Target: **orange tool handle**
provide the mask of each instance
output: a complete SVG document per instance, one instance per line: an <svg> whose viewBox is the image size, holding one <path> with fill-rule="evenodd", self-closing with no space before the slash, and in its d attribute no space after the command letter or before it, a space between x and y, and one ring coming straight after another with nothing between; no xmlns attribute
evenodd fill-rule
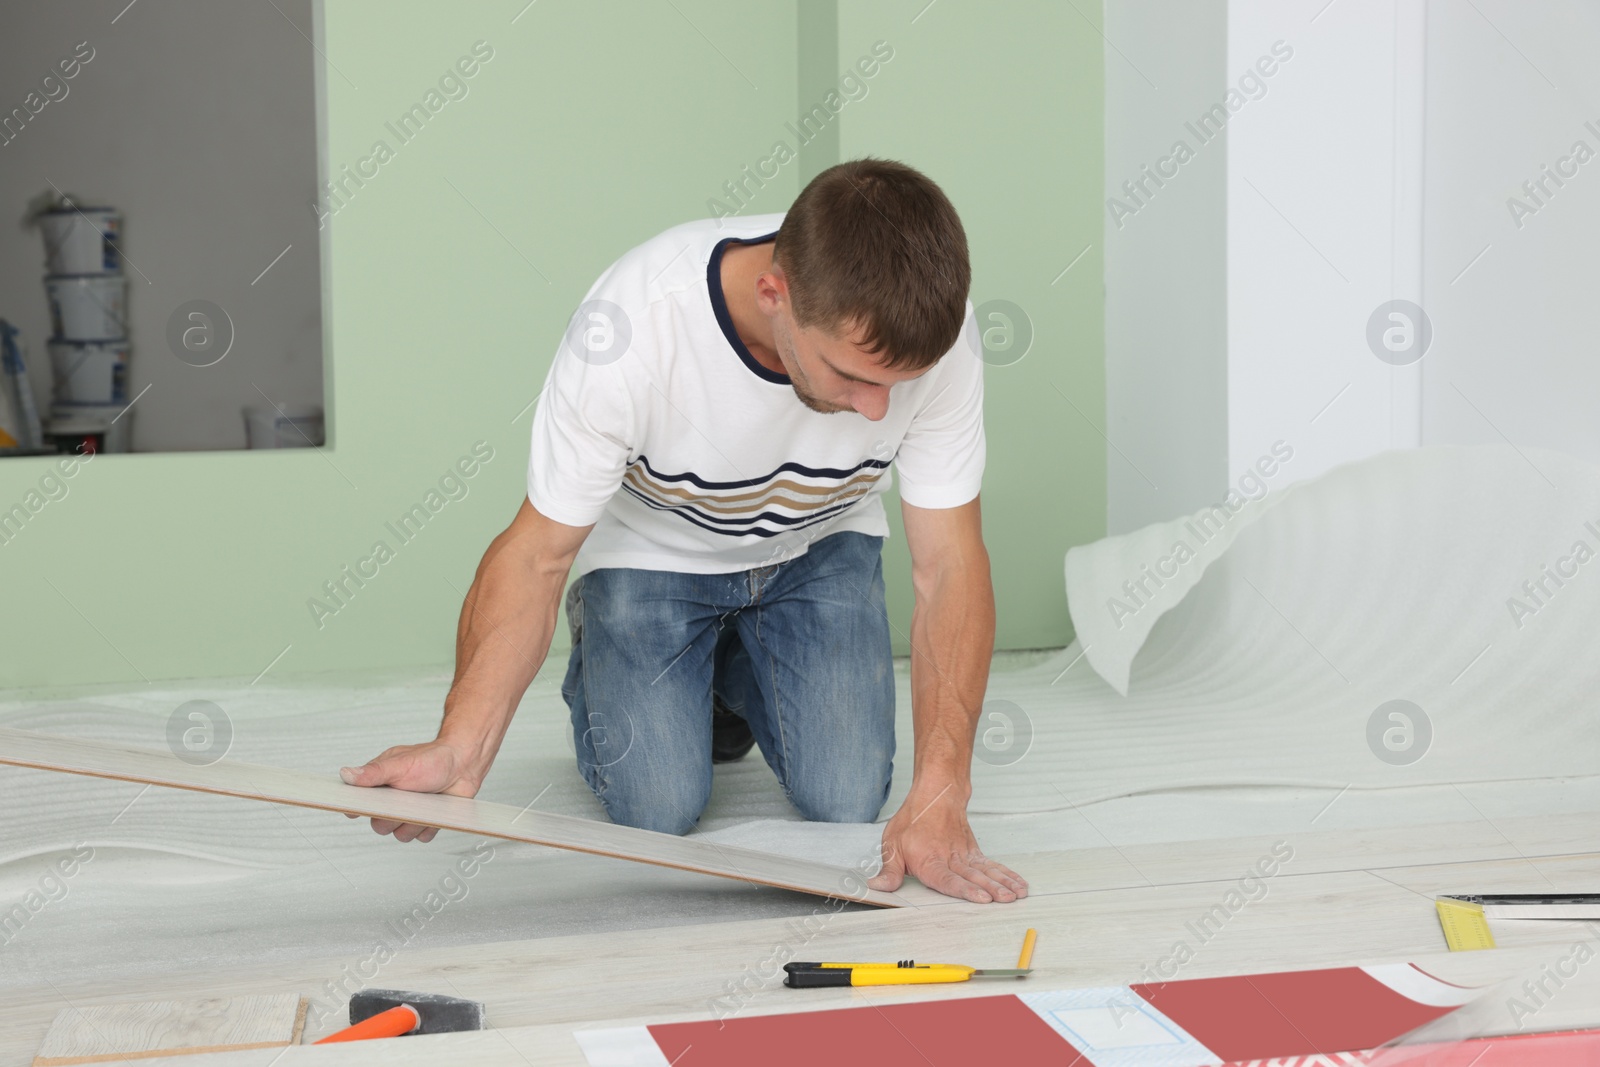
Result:
<svg viewBox="0 0 1600 1067"><path fill-rule="evenodd" d="M399 1036L409 1033L421 1025L420 1015L416 1009L406 1004L402 1004L372 1016L361 1022L319 1040L313 1044L331 1043Z"/></svg>

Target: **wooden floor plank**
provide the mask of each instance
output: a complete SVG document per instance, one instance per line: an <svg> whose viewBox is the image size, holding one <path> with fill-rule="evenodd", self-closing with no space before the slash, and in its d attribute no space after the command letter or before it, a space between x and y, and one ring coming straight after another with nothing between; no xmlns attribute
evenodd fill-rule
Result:
<svg viewBox="0 0 1600 1067"><path fill-rule="evenodd" d="M791 991L778 986L777 958L910 958L1008 966L1026 926L1041 931L1030 988L1070 988L1140 981L1184 940L1196 951L1178 975L1185 978L1354 963L1425 960L1433 971L1452 981L1490 981L1534 964L1563 960L1590 933L1572 923L1525 923L1497 928L1498 952L1445 954L1431 900L1432 893L1591 888L1600 879L1599 830L1588 814L1480 821L1126 846L999 857L1031 879L1035 894L1019 904L980 906L933 898L942 906L851 912L819 900L810 916L403 951L371 984L455 994L487 1003L493 1032L396 1043L394 1062L583 1064L571 1031L580 1028L921 999L987 994L986 988ZM150 985L83 984L55 974L47 987L7 989L4 996L16 1038L0 1033L0 1063L25 1063L53 1015L66 1003L82 1006L138 996L194 997L290 991L326 1002L329 985L344 980L354 959L327 959L260 965L229 964ZM1190 925L1226 900L1246 870L1286 838L1295 856L1264 881L1266 888L1199 944ZM161 757L162 784L265 799L270 782L209 768L175 768ZM1540 1011L1539 1022L1600 1023L1599 969L1586 967L1581 977ZM292 802L334 811L370 809L371 793L308 775L319 789ZM316 1056L319 1063L358 1062L358 1052L293 1048L278 1067ZM105 766L90 759L81 751L77 772L127 778L127 749ZM267 1065L275 1052L204 1055L192 1064ZM29 763L15 731L0 731L0 761ZM532 816L507 807L503 813L523 841ZM325 1011L307 1030L309 1040L334 1028L339 1020ZM431 821L387 808L383 816ZM395 793L398 799L456 800Z"/></svg>
<svg viewBox="0 0 1600 1067"><path fill-rule="evenodd" d="M306 1016L306 1001L297 994L266 995L106 1004L65 1008L57 1015L32 1062L32 1067L74 1067L78 1065L250 1049L280 1049L300 1043Z"/></svg>
<svg viewBox="0 0 1600 1067"><path fill-rule="evenodd" d="M350 786L334 777L226 760L199 767L170 754L135 747L0 728L0 763L170 787L406 822L686 870L809 894L891 908L937 904L950 899L911 882L896 894L870 890L860 871L733 846L462 797Z"/></svg>
<svg viewBox="0 0 1600 1067"><path fill-rule="evenodd" d="M1032 896L1223 879L1240 877L1267 861L1282 876L1357 870L1387 871L1392 869L1522 858L1534 866L1545 856L1561 857L1600 853L1600 820L1586 813L1484 819L1467 822L1422 823L1355 830L1318 831L1310 828L1273 835L1226 838L1205 841L1112 845L998 857L1028 880ZM1465 888L1459 892L1488 892L1493 890Z"/></svg>
<svg viewBox="0 0 1600 1067"><path fill-rule="evenodd" d="M1233 848L1197 841L1169 846L1186 879L1178 884L1107 888L1041 895L1012 905L973 905L848 912L819 903L814 917L759 920L401 952L370 984L437 992L485 1002L494 1033L484 1038L397 1048L395 1062L520 1062L510 1045L538 1064L582 1064L570 1031L642 1021L675 1021L994 993L993 985L794 991L780 986L779 959L911 958L985 965L1010 965L1027 926L1040 930L1033 974L1022 988L1043 989L1119 985L1155 976L1188 978L1359 963L1434 960L1447 980L1476 984L1510 976L1528 963L1561 960L1585 934L1566 922L1498 927L1499 952L1447 954L1429 895L1439 887L1524 887L1547 878L1559 887L1592 884L1600 877L1600 858L1590 855L1539 858L1536 871L1520 856L1392 869L1380 878L1363 868L1369 862L1394 866L1401 854L1384 848L1370 851L1359 832L1322 834L1314 850L1330 856L1338 840L1346 842L1346 870L1273 876L1266 891L1200 940L1190 925L1223 900L1236 882ZM211 969L168 996L291 991L325 1002L328 985L348 975L350 958ZM7 992L8 1020L37 1034L67 996L81 1006L128 990L90 989L62 979L40 990ZM1563 991L1539 1018L1595 1023L1600 1003ZM325 1010L307 1024L308 1041L334 1029L342 1020ZM1194 951L1174 975L1160 971L1180 940ZM266 1064L271 1056L204 1056L205 1064ZM1212 881L1194 881L1213 850L1224 857ZM293 1048L278 1067L320 1053ZM1107 882L1120 872L1107 863Z"/></svg>

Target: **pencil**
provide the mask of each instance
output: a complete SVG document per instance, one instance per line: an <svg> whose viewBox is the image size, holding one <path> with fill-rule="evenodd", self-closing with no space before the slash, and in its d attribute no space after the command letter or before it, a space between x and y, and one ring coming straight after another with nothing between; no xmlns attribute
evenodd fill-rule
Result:
<svg viewBox="0 0 1600 1067"><path fill-rule="evenodd" d="M1025 970L1031 968L1031 961L1037 937L1037 929L1029 928L1026 932L1017 966L1018 969Z"/></svg>

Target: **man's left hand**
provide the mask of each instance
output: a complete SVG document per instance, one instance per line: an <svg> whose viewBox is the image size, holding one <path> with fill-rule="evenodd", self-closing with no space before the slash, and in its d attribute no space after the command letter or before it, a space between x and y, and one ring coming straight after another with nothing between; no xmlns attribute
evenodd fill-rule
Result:
<svg viewBox="0 0 1600 1067"><path fill-rule="evenodd" d="M954 796L954 788L948 786L930 799L915 789L885 827L882 842L883 867L868 883L871 889L892 892L900 888L907 873L938 892L977 903L1010 902L1028 896L1027 882L1006 866L985 857L978 845L965 813L966 796Z"/></svg>

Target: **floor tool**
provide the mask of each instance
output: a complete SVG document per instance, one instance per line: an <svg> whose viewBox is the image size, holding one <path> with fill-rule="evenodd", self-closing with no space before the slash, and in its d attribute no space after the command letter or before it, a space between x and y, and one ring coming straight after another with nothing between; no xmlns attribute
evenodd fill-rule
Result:
<svg viewBox="0 0 1600 1067"><path fill-rule="evenodd" d="M1581 920L1600 920L1600 894L1486 894L1482 895L1445 895L1441 899L1481 907L1486 918Z"/></svg>
<svg viewBox="0 0 1600 1067"><path fill-rule="evenodd" d="M946 983L965 981L976 978L1021 978L1031 973L1031 960L1037 937L1037 931L1030 928L1026 933L1017 967L1008 969L981 969L956 964L917 964L912 959L890 963L792 962L784 966L786 974L785 984L793 988Z"/></svg>
<svg viewBox="0 0 1600 1067"><path fill-rule="evenodd" d="M1440 895L1435 902L1437 915L1448 946L1451 951L1464 951L1492 949L1496 946L1486 920L1483 906L1468 899Z"/></svg>
<svg viewBox="0 0 1600 1067"><path fill-rule="evenodd" d="M315 1044L335 1043L376 1038L480 1030L485 1028L485 1009L482 1003L444 995L384 989L370 989L357 992L349 1002L350 1027L318 1040Z"/></svg>

